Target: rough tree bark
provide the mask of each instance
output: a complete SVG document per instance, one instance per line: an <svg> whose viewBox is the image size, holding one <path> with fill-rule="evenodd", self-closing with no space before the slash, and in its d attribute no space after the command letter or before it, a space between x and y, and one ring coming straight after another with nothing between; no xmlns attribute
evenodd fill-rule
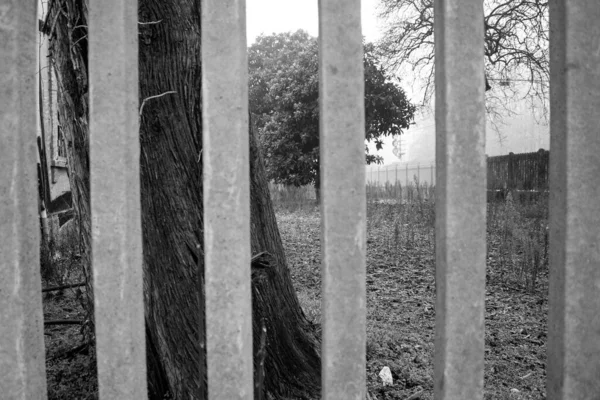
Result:
<svg viewBox="0 0 600 400"><path fill-rule="evenodd" d="M162 398L168 390L175 399L206 399L206 384L203 276L202 190L201 131L200 0L139 0L139 56L140 104L147 98L171 91L177 92L146 101L141 119L140 132L141 154L140 158L144 262L144 287L150 398ZM263 323L267 328L264 388L265 399L317 398L320 387L320 354L317 328L306 319L292 285L269 194L265 172L255 139L251 133L251 236L253 253L268 252L272 257L264 257L252 267L253 323L255 364ZM51 36L53 64L58 74L60 120L67 143L71 186L80 225L82 258L90 282L90 211L88 129L87 30L88 0L54 0L44 28ZM90 283L88 287L90 311L92 291Z"/></svg>

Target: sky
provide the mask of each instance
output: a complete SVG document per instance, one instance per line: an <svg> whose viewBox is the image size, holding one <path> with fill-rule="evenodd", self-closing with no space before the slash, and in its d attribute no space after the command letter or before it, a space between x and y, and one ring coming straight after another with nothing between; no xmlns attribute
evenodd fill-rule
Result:
<svg viewBox="0 0 600 400"><path fill-rule="evenodd" d="M247 40L249 45L253 43L256 37L262 33L267 34L286 32L302 29L314 36L318 36L318 0L246 0L247 29ZM369 42L375 41L380 37L379 25L376 16L376 6L379 0L362 0L361 5L363 34Z"/></svg>
<svg viewBox="0 0 600 400"><path fill-rule="evenodd" d="M258 35L262 33L267 34L295 31L299 29L303 29L313 36L318 36L318 0L246 0L247 28L247 41L250 46ZM433 118L433 114L429 113L414 126L402 135L404 143L403 147L409 151L401 162L410 161L409 152L415 153L415 159L419 146L428 149L430 155L418 157L429 159L433 157L435 124ZM380 22L377 17L377 7L380 0L362 0L362 31L368 42L376 42L381 36ZM413 87L410 72L404 71L402 78L401 85L411 101L418 102L422 100L422 95L418 87ZM378 152L370 145L370 152L383 156L385 165L399 161L393 154L392 138L386 137L384 141L384 149ZM507 122L518 124L518 131L529 130L546 140L547 128L534 126L535 129L526 127L533 125L531 121L512 120ZM510 151L520 151L518 147L508 149L503 147L500 151L504 153ZM540 129L545 129L543 135L539 133ZM421 131L428 131L428 135L422 134ZM541 146L537 141L533 146ZM493 150L489 155L496 155ZM496 136L491 133L488 138Z"/></svg>

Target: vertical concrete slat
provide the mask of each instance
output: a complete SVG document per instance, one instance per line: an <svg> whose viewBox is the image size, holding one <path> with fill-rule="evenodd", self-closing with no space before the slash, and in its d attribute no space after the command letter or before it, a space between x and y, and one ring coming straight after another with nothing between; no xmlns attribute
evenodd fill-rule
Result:
<svg viewBox="0 0 600 400"><path fill-rule="evenodd" d="M435 12L436 150L436 325L434 379L435 399L483 399L484 327L485 264L486 260L486 169L484 149L485 141L483 35L483 6L481 0L435 0Z"/></svg>
<svg viewBox="0 0 600 400"><path fill-rule="evenodd" d="M89 2L89 73L90 95L90 178L92 229L92 257L99 394L101 399L143 399L147 397L144 316L142 274L142 250L139 160L138 59L137 0L104 0Z"/></svg>
<svg viewBox="0 0 600 400"><path fill-rule="evenodd" d="M322 393L325 400L363 400L366 395L366 208L364 153L364 140L365 136L363 50L361 28L360 0L320 0L319 5L320 58L320 139L322 211L322 239L323 312L324 320L322 350Z"/></svg>
<svg viewBox="0 0 600 400"><path fill-rule="evenodd" d="M204 221L208 391L210 400L253 399L253 383L250 266L251 251L250 244L249 154L248 99L245 0L207 0L202 3L202 61L203 119Z"/></svg>
<svg viewBox="0 0 600 400"><path fill-rule="evenodd" d="M550 275L547 395L549 400L579 400L597 398L600 394L600 213L600 124L600 7L596 1L557 0L550 3L551 140L550 163Z"/></svg>
<svg viewBox="0 0 600 400"><path fill-rule="evenodd" d="M40 245L40 224L38 212L36 123L37 119L37 52L36 43L37 23L36 0L1 0L0 5L0 157L2 164L0 171L0 397L10 399L46 399L45 361L39 249Z"/></svg>

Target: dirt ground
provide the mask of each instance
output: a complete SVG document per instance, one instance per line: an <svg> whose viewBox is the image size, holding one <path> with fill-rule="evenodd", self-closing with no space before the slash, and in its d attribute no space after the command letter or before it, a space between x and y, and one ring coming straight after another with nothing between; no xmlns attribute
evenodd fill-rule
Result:
<svg viewBox="0 0 600 400"><path fill-rule="evenodd" d="M367 385L370 398L381 400L400 399L433 399L433 372L435 304L434 257L434 205L424 200L409 203L370 202L368 206L367 302ZM509 202L488 205L488 242L485 330L485 399L545 399L545 378L547 315L547 209L545 203L520 206ZM277 216L294 284L306 314L315 322L320 322L321 281L320 272L320 213L315 206L303 206L293 210L278 207ZM46 359L49 399L97 399L96 369L92 348L87 347L79 325L50 325L45 327ZM46 320L72 319L81 320L85 319L80 302L81 292L76 288L44 295L44 315ZM379 373L385 365L390 368L394 382L392 386L383 386ZM67 282L79 281L81 277L71 273Z"/></svg>
<svg viewBox="0 0 600 400"><path fill-rule="evenodd" d="M94 348L90 349L81 332L81 325L54 325L45 327L46 365L48 393L49 399L97 399L97 382L95 362L90 353ZM44 297L44 316L46 320L69 319L84 320L84 313L78 300L78 296L74 290L69 289L58 295Z"/></svg>
<svg viewBox="0 0 600 400"><path fill-rule="evenodd" d="M415 202L411 204L370 203L368 207L367 280L367 385L371 399L433 399L433 368L435 325L434 234L433 204ZM547 319L547 264L547 257L543 252L544 236L530 240L531 234L545 218L543 205L523 206L489 205L488 220L488 246L485 325L485 399L544 399ZM320 321L321 282L320 277L320 216L317 209L278 213L280 228L293 279L304 309L316 322ZM532 270L524 259L536 255L540 256L536 279L527 287ZM385 365L391 369L394 386L383 386L379 373Z"/></svg>

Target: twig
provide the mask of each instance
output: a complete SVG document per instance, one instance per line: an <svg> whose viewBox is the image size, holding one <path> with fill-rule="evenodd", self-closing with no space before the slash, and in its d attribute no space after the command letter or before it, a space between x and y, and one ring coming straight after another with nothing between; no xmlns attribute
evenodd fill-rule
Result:
<svg viewBox="0 0 600 400"><path fill-rule="evenodd" d="M533 373L534 372L529 372L529 373L525 375L520 377L519 379L525 379L532 375Z"/></svg>
<svg viewBox="0 0 600 400"><path fill-rule="evenodd" d="M44 321L44 326L57 325L79 325L83 323L83 321L81 320L70 320L67 319L63 320L52 320Z"/></svg>
<svg viewBox="0 0 600 400"><path fill-rule="evenodd" d="M58 7L59 7L59 11L57 11L53 22L49 32L47 36L52 37L58 17L61 15L60 8L62 8L63 4L65 0L63 0ZM50 16L51 7L57 2L55 1L53 2L51 2L50 5L48 12L48 17ZM49 19L47 17L45 25Z"/></svg>
<svg viewBox="0 0 600 400"><path fill-rule="evenodd" d="M87 38L87 34L83 36L77 40L71 45L74 46L78 43L83 39L86 39Z"/></svg>
<svg viewBox="0 0 600 400"><path fill-rule="evenodd" d="M51 287L46 288L42 289L42 292L47 292L56 291L69 288L84 286L87 283L83 282L81 282L79 283L71 284L67 285Z"/></svg>
<svg viewBox="0 0 600 400"><path fill-rule="evenodd" d="M156 21L142 22L138 22L139 25L146 25L157 24L163 21L161 20L163 19Z"/></svg>
<svg viewBox="0 0 600 400"><path fill-rule="evenodd" d="M256 357L258 361L258 369L256 383L255 383L257 391L258 400L263 400L264 388L264 379L265 375L264 366L267 350L266 352L266 338L267 330L264 319L260 322L262 322L262 329L260 342L260 346L258 351Z"/></svg>
<svg viewBox="0 0 600 400"><path fill-rule="evenodd" d="M421 389L405 399L406 400L414 400L418 398L423 394L424 390L425 389Z"/></svg>
<svg viewBox="0 0 600 400"><path fill-rule="evenodd" d="M83 352L84 350L87 351L90 344L89 342L85 342L69 350L65 351L62 352L51 357L50 360L52 360L60 358L71 357L77 353Z"/></svg>
<svg viewBox="0 0 600 400"><path fill-rule="evenodd" d="M164 96L168 94L175 94L178 92L174 91L168 91L161 94L153 96L148 97L143 100L139 111L139 117L141 118L144 106L147 100L158 98Z"/></svg>

